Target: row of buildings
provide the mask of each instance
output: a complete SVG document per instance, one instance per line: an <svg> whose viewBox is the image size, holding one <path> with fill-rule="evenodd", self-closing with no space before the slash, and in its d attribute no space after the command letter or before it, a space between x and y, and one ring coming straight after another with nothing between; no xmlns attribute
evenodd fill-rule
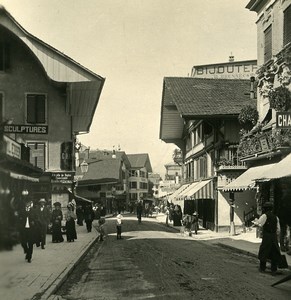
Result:
<svg viewBox="0 0 291 300"><path fill-rule="evenodd" d="M231 56L228 63L194 66L190 77L164 77L161 108L160 129L160 139L167 143L174 143L179 149L176 158L182 162L183 168L182 181L177 190L167 197L169 202L180 205L185 213L192 213L196 210L204 227L216 231L230 230L230 221L241 227L249 226L251 220L261 212L263 202L270 201L274 203L277 214L284 209L291 216L291 195L289 191L291 186L291 90L290 54L291 50L291 0L251 0L245 8L257 13L257 25L258 55L257 60L237 61ZM289 203L284 203L286 196L289 192Z"/></svg>
<svg viewBox="0 0 291 300"><path fill-rule="evenodd" d="M126 205L136 200L152 198L148 175L152 170L148 154L139 154L127 155L123 152L116 152L113 158L105 153L94 151L85 157L87 151L80 149L80 145L77 140L79 134L88 133L104 86L105 79L39 39L28 32L14 19L4 7L0 5L0 249L10 249L17 242L15 232L15 212L23 203L27 197L37 203L40 198L45 198L50 206L59 201L65 208L73 196L77 202L97 202L104 205L110 211L114 205L114 200L118 200ZM82 174L80 170L87 163L87 173Z"/></svg>

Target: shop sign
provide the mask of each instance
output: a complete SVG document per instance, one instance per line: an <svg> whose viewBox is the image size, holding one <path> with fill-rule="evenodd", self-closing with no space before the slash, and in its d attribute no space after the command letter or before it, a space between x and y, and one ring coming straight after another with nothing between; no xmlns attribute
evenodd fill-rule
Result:
<svg viewBox="0 0 291 300"><path fill-rule="evenodd" d="M291 128L291 112L277 112L276 115L276 127L282 129L286 129Z"/></svg>
<svg viewBox="0 0 291 300"><path fill-rule="evenodd" d="M263 151L268 151L269 149L269 147L267 139L264 135L263 137L259 137L261 138L259 139L262 150Z"/></svg>
<svg viewBox="0 0 291 300"><path fill-rule="evenodd" d="M72 183L74 179L74 172L56 172L51 174L51 182L54 183Z"/></svg>
<svg viewBox="0 0 291 300"><path fill-rule="evenodd" d="M5 125L4 128L4 132L7 133L30 134L48 134L48 126L44 125L45 126L41 125L19 125L11 124L9 125Z"/></svg>
<svg viewBox="0 0 291 300"><path fill-rule="evenodd" d="M4 140L6 143L6 154L13 157L20 159L21 159L21 145L19 144L15 141L6 136L3 136Z"/></svg>

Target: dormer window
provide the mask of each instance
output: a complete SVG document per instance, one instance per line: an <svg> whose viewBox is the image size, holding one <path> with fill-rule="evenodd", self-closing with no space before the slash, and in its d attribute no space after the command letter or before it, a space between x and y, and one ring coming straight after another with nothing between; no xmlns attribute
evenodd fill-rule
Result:
<svg viewBox="0 0 291 300"><path fill-rule="evenodd" d="M9 46L8 44L4 42L0 42L0 71L6 71L10 66L10 61Z"/></svg>

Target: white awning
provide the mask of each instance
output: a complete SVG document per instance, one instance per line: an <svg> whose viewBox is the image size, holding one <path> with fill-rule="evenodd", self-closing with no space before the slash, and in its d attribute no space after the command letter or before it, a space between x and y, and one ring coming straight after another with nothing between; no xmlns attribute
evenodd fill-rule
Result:
<svg viewBox="0 0 291 300"><path fill-rule="evenodd" d="M255 178L258 181L269 181L269 180L281 178L286 177L291 177L291 153L288 154L288 155L279 162L273 165L272 167Z"/></svg>
<svg viewBox="0 0 291 300"><path fill-rule="evenodd" d="M10 172L10 177L16 179L25 180L35 182L39 182L39 180L40 179L36 178L29 176L16 173L12 172Z"/></svg>
<svg viewBox="0 0 291 300"><path fill-rule="evenodd" d="M261 177L261 175L267 173L265 172L269 172L270 169L276 165L277 164L267 164L269 165L264 165L260 166L252 167L245 171L245 172L223 188L222 187L222 191L226 192L229 191L240 191L253 189L255 186L255 181L256 179Z"/></svg>
<svg viewBox="0 0 291 300"><path fill-rule="evenodd" d="M190 184L185 184L183 185L178 189L170 196L168 201L174 203L174 204L178 201L178 197L180 193L186 189Z"/></svg>
<svg viewBox="0 0 291 300"><path fill-rule="evenodd" d="M213 183L211 179L209 179L207 180L201 181L196 183L184 196L185 196L185 200L206 199L213 199L214 197Z"/></svg>

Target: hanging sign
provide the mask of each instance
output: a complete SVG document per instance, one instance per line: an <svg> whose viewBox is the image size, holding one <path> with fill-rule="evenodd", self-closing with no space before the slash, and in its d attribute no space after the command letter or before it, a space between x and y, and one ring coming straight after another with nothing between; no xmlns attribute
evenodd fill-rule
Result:
<svg viewBox="0 0 291 300"><path fill-rule="evenodd" d="M4 132L7 133L29 134L48 134L48 126L44 125L19 125L12 124L8 125L5 125L4 128Z"/></svg>
<svg viewBox="0 0 291 300"><path fill-rule="evenodd" d="M276 127L282 129L286 129L291 128L291 112L277 112L276 115Z"/></svg>

